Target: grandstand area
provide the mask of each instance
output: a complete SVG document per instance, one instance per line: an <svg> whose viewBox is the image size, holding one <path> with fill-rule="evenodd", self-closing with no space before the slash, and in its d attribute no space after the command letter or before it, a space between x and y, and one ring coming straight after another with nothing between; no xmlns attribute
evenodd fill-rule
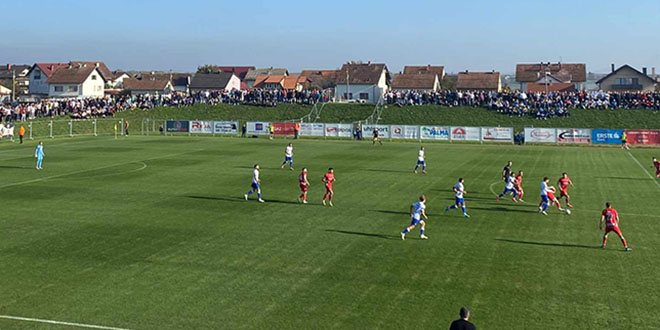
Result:
<svg viewBox="0 0 660 330"><path fill-rule="evenodd" d="M658 149L585 148L569 146L516 146L508 144L425 143L428 175L413 174L420 142L405 141L375 146L366 141L293 140L295 172L280 169L285 145L292 139L249 139L189 136L109 136L45 139L44 170L34 171L34 141L0 144L0 201L0 329L67 329L63 324L31 323L11 317L35 318L117 329L177 329L442 328L456 316L457 306L469 305L480 329L591 329L656 329L660 323L656 260L660 257L656 234L660 231L660 182L655 179L651 161ZM517 129L527 126L627 128L657 128L656 112L645 110L571 110L571 117L542 120L509 117L477 108L389 107L383 111L383 123L497 126L499 118ZM222 105L214 107L152 109L148 114L139 110L122 113L138 134L142 118L262 120L288 120L305 116L311 107L283 105L273 108ZM570 216L551 207L548 217L537 213L540 180L548 175L552 185L566 171L576 185L571 190L573 212ZM598 222L605 202L610 200L621 216L621 228L633 251L625 254L615 234L603 250ZM524 170L525 204L494 199L502 190L501 170L507 161L513 161L513 170ZM409 206L422 194L427 195L427 241L418 240L418 228L403 242L398 235L410 222ZM374 105L328 105L318 122L351 122L367 118ZM454 202L452 188L458 177L464 177L469 219L443 209ZM264 204L244 200L255 163L260 163ZM335 207L322 207L322 176L329 166L335 168ZM299 168L309 168L309 205L297 204Z"/></svg>

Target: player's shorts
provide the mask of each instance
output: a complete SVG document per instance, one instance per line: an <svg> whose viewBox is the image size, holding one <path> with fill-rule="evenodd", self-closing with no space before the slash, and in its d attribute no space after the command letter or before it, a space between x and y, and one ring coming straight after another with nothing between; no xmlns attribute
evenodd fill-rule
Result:
<svg viewBox="0 0 660 330"><path fill-rule="evenodd" d="M514 188L505 188L504 192L502 193L505 194L506 194L510 192L513 193L517 192L518 191Z"/></svg>
<svg viewBox="0 0 660 330"><path fill-rule="evenodd" d="M549 195L548 196L544 195L541 195L542 204L543 203L548 203L550 202Z"/></svg>
<svg viewBox="0 0 660 330"><path fill-rule="evenodd" d="M300 187L301 191L303 192L307 192L308 188L306 185L301 184Z"/></svg>
<svg viewBox="0 0 660 330"><path fill-rule="evenodd" d="M285 162L287 162L292 161L292 157L285 156Z"/></svg>
<svg viewBox="0 0 660 330"><path fill-rule="evenodd" d="M325 187L327 192L331 192L332 190L332 184L326 184Z"/></svg>
<svg viewBox="0 0 660 330"><path fill-rule="evenodd" d="M378 137L374 137L373 140L375 142L376 142L380 139Z"/></svg>
<svg viewBox="0 0 660 330"><path fill-rule="evenodd" d="M560 192L560 198L566 196L568 196L567 190L565 189L561 189Z"/></svg>
<svg viewBox="0 0 660 330"><path fill-rule="evenodd" d="M425 161L423 160L418 160L417 163L417 165L425 165Z"/></svg>
<svg viewBox="0 0 660 330"><path fill-rule="evenodd" d="M549 200L550 201L554 201L556 198L553 193L548 192L547 195L547 196Z"/></svg>
<svg viewBox="0 0 660 330"><path fill-rule="evenodd" d="M515 186L514 189L519 193L523 191L522 187L520 186Z"/></svg>
<svg viewBox="0 0 660 330"><path fill-rule="evenodd" d="M417 225L422 221L421 218L415 219L414 217L411 222L411 226L415 226Z"/></svg>
<svg viewBox="0 0 660 330"><path fill-rule="evenodd" d="M614 227L615 226L607 226L605 232L606 235L610 232L614 231L616 233L621 237L623 236L618 226Z"/></svg>
<svg viewBox="0 0 660 330"><path fill-rule="evenodd" d="M465 203L464 198L455 197L455 199L456 205L463 204Z"/></svg>
<svg viewBox="0 0 660 330"><path fill-rule="evenodd" d="M257 190L260 189L260 184L258 183L254 183L254 181L251 185L251 186L253 190Z"/></svg>

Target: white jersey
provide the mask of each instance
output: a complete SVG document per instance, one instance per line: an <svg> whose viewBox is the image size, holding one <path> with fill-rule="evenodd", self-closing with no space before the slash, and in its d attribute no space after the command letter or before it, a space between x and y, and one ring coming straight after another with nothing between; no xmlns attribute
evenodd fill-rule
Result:
<svg viewBox="0 0 660 330"><path fill-rule="evenodd" d="M253 174L252 183L259 183L259 174L260 174L258 169L254 169Z"/></svg>
<svg viewBox="0 0 660 330"><path fill-rule="evenodd" d="M546 182L544 181L542 181L541 184L541 196L547 196L548 192L550 191Z"/></svg>
<svg viewBox="0 0 660 330"><path fill-rule="evenodd" d="M418 161L424 161L424 154L425 154L424 150L419 150L418 155Z"/></svg>
<svg viewBox="0 0 660 330"><path fill-rule="evenodd" d="M291 146L287 146L285 150L285 156L288 157L292 157L293 153L293 147Z"/></svg>
<svg viewBox="0 0 660 330"><path fill-rule="evenodd" d="M505 189L513 189L516 182L516 181L515 177L510 176L507 178L507 182L505 186Z"/></svg>
<svg viewBox="0 0 660 330"><path fill-rule="evenodd" d="M458 182L458 183L453 186L455 187L453 187L456 192L455 198L463 198L464 186L461 182Z"/></svg>
<svg viewBox="0 0 660 330"><path fill-rule="evenodd" d="M413 219L418 220L420 220L422 212L425 210L425 204L422 202L420 201L412 204L413 208Z"/></svg>

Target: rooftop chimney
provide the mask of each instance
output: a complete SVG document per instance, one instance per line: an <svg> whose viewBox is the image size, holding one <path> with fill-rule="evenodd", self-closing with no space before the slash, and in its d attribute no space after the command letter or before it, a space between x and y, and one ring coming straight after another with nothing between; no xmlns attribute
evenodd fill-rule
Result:
<svg viewBox="0 0 660 330"><path fill-rule="evenodd" d="M97 61L95 64L96 69L97 68L99 67L99 63Z"/></svg>
<svg viewBox="0 0 660 330"><path fill-rule="evenodd" d="M612 62L611 67L611 72L614 72L615 70L615 66Z"/></svg>
<svg viewBox="0 0 660 330"><path fill-rule="evenodd" d="M645 67L642 68L642 73L645 75L647 75L647 68Z"/></svg>

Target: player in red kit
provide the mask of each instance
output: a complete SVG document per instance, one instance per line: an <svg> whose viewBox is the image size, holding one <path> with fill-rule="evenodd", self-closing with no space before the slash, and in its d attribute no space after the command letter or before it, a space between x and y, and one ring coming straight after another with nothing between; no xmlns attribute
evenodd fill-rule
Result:
<svg viewBox="0 0 660 330"><path fill-rule="evenodd" d="M656 157L653 157L653 164L656 169L656 177L659 178L660 178L660 161L657 160Z"/></svg>
<svg viewBox="0 0 660 330"><path fill-rule="evenodd" d="M522 188L522 183L523 171L519 171L517 177L516 175L516 180L514 184L514 188L517 190L518 196L518 200L522 202L524 202L523 198L524 194L524 192Z"/></svg>
<svg viewBox="0 0 660 330"><path fill-rule="evenodd" d="M323 176L322 181L323 182L325 183L326 191L323 198L322 203L325 207L326 203L326 198L328 201L329 206L334 206L332 202L332 201L334 194L332 185L335 180L333 168L329 168L327 173Z"/></svg>
<svg viewBox="0 0 660 330"><path fill-rule="evenodd" d="M568 207L570 208L574 207L570 204L570 197L567 192L569 185L572 187L574 186L573 183L566 173L563 173L561 178L559 179L557 183L560 189L560 194L559 199L563 198L564 197L566 198L566 202Z"/></svg>
<svg viewBox="0 0 660 330"><path fill-rule="evenodd" d="M307 169L302 167L302 171L299 176L299 182L300 188L302 193L298 199L298 201L304 204L307 204L307 191L310 184L307 178Z"/></svg>
<svg viewBox="0 0 660 330"><path fill-rule="evenodd" d="M600 221L599 226L601 230L604 222L606 225L605 232L602 243L601 248L605 248L607 241L607 237L610 232L614 231L619 237L624 246L624 251L628 251L632 250L629 248L625 239L623 236L619 227L619 219L617 211L611 207L611 203L607 201L606 205L606 209L603 210Z"/></svg>
<svg viewBox="0 0 660 330"><path fill-rule="evenodd" d="M551 186L547 188L550 190L547 193L548 198L550 202L552 205L556 205L559 211L564 212L564 208L563 210L559 201L554 194L555 192L556 194L556 188L552 186ZM542 206L543 202L542 201L539 205L539 210L542 210Z"/></svg>

